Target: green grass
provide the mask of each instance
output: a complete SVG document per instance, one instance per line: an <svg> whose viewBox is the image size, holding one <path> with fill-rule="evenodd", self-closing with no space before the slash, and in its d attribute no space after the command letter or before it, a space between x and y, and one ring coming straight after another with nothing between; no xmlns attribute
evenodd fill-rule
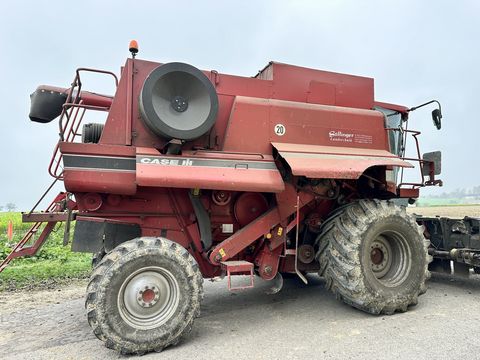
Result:
<svg viewBox="0 0 480 360"><path fill-rule="evenodd" d="M2 231L2 235L6 235L4 234L7 228L8 222L10 220L12 221L14 228L28 227L28 224L23 224L21 220L21 214L17 212L0 212L0 231Z"/></svg>
<svg viewBox="0 0 480 360"><path fill-rule="evenodd" d="M63 247L63 226L59 226L51 235L39 252L34 256L14 259L4 271L0 275L0 290L40 286L44 280L59 281L74 278L82 278L87 276L91 269L91 254L77 253L70 252L70 245ZM23 236L29 230L30 224L23 224L21 221L21 213L0 213L0 261L4 259L11 251L13 247ZM14 232L12 241L9 241L7 237L8 220L12 220Z"/></svg>
<svg viewBox="0 0 480 360"><path fill-rule="evenodd" d="M430 204L425 205L421 203L419 203L418 206L438 207L475 207L480 205L480 204L476 203L475 204L455 203L446 204L442 203L438 204Z"/></svg>
<svg viewBox="0 0 480 360"><path fill-rule="evenodd" d="M465 199L459 198L420 198L417 202L417 206L465 206L476 205L465 201Z"/></svg>

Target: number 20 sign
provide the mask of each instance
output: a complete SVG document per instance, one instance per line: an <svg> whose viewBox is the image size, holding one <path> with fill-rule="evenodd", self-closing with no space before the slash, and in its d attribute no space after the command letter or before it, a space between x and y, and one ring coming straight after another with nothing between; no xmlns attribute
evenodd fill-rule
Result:
<svg viewBox="0 0 480 360"><path fill-rule="evenodd" d="M286 129L284 125L282 124L276 124L274 128L274 131L277 136L281 136L285 135L286 131Z"/></svg>

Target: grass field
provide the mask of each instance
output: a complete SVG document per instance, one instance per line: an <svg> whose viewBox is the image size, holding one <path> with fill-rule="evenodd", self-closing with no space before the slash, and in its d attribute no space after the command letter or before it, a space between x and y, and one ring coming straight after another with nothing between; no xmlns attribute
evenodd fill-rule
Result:
<svg viewBox="0 0 480 360"><path fill-rule="evenodd" d="M407 212L414 213L419 215L428 216L440 216L456 218L462 218L466 216L475 217L480 217L480 205L446 205L442 206L416 207L409 207Z"/></svg>
<svg viewBox="0 0 480 360"><path fill-rule="evenodd" d="M459 198L420 198L417 202L418 205L422 207L439 206L448 206L457 205L462 206L463 204L467 204L469 203L465 203L465 199Z"/></svg>
<svg viewBox="0 0 480 360"><path fill-rule="evenodd" d="M0 275L0 290L44 285L46 282L59 281L59 282L73 278L81 278L87 276L91 269L91 254L73 253L70 250L70 246L63 247L63 226L59 226L51 235L37 255L32 257L14 259L10 264ZM31 224L22 224L20 213L0 213L0 261L4 259L11 251L13 247L23 236L28 230ZM7 227L9 221L12 221L14 232L12 242L7 239Z"/></svg>

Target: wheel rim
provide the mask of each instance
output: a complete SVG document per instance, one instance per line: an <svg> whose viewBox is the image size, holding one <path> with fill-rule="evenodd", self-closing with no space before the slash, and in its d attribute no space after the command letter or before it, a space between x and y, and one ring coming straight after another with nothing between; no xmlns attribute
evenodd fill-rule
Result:
<svg viewBox="0 0 480 360"><path fill-rule="evenodd" d="M370 252L369 257L371 269L376 279L385 286L390 287L394 287L399 285L407 278L410 273L411 265L411 248L405 236L395 231L387 231L380 234L374 239L370 245Z"/></svg>
<svg viewBox="0 0 480 360"><path fill-rule="evenodd" d="M155 328L163 324L171 318L178 306L179 302L179 286L177 281L170 271L159 267L147 267L138 270L127 277L121 286L118 297L118 304L119 312L123 320L131 326L138 329L145 330Z"/></svg>

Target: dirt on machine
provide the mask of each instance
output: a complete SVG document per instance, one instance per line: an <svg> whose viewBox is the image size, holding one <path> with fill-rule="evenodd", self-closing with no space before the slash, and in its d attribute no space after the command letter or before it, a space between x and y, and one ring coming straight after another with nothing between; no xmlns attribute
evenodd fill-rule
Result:
<svg viewBox="0 0 480 360"><path fill-rule="evenodd" d="M255 286L257 276L268 282L272 293L280 291L284 274L292 274L307 283L310 272L325 277L326 287L345 303L370 314L390 314L407 311L425 291L432 255L448 262L455 256L474 268L477 251L441 249L439 229L452 232L434 219L418 219L397 202L416 200L420 187L440 185L440 152L420 153L418 132L408 127L410 113L420 106L439 104L432 114L435 126L441 129L441 105L434 100L413 108L374 100L374 79L272 62L252 77L228 75L214 70L206 71L181 62L161 63L137 58L138 46L133 41L130 48L132 55L121 68L119 79L114 72L79 67L70 88L40 85L31 96L30 120L46 124L58 118L60 136L48 169L55 182L63 182L66 191L57 195L45 211L29 211L22 219L34 225L0 267L0 272L15 257L35 254L58 222L65 222L65 246L71 242L72 251L93 253L93 268L86 296L86 315L95 335L108 347L125 354L159 351L180 341L189 332L200 313L204 280L226 276L230 292ZM82 77L86 72L110 78L116 89L113 96L85 91ZM473 227L478 233L478 221L469 221L450 238L458 239L457 233L470 240ZM105 112L105 123L86 122L93 112ZM406 157L407 139L413 142L416 157ZM415 172L418 182L406 181L406 172Z"/></svg>

